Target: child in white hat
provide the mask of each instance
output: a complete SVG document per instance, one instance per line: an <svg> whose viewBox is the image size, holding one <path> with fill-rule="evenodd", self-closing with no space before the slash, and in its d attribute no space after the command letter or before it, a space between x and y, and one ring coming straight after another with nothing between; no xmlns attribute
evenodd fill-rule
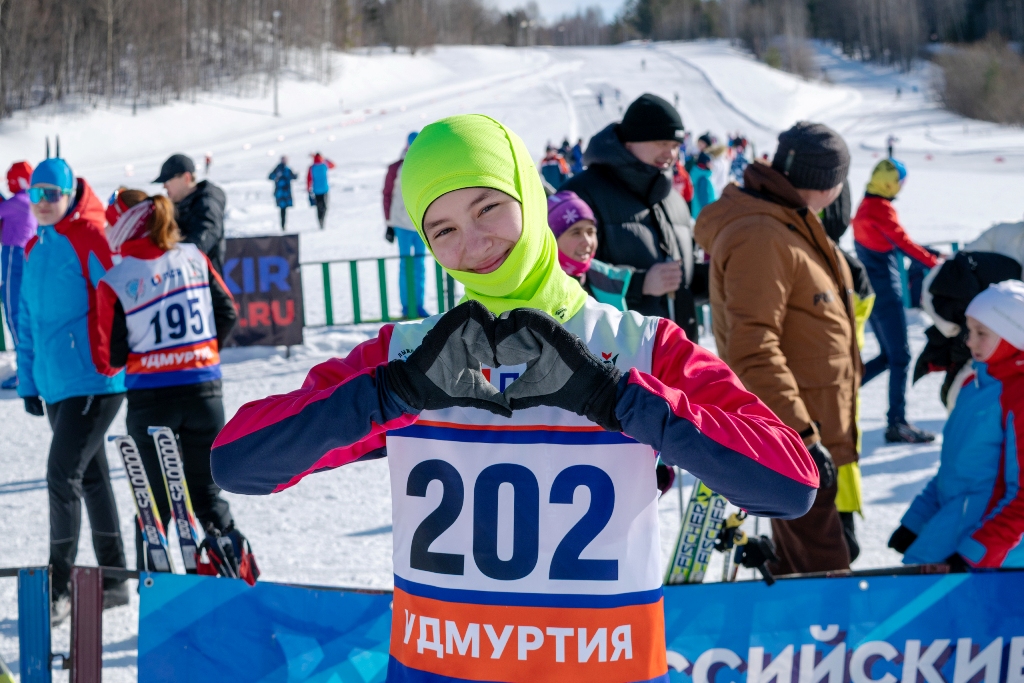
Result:
<svg viewBox="0 0 1024 683"><path fill-rule="evenodd" d="M903 555L905 564L947 562L954 570L1024 566L1024 490L1021 485L1024 474L1024 451L1017 446L1024 440L1024 282L1011 280L994 284L973 299L966 310L968 333L967 345L972 352L974 373L966 380L944 430L939 472L914 500L888 544Z"/></svg>

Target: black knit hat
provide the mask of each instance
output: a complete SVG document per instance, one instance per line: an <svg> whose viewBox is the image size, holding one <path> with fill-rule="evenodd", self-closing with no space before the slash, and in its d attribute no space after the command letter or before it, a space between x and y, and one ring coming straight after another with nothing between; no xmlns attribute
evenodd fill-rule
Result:
<svg viewBox="0 0 1024 683"><path fill-rule="evenodd" d="M800 122L778 136L778 146L771 167L786 176L795 189L827 190L841 184L847 177L850 164L850 155L846 144L839 134L824 124Z"/></svg>
<svg viewBox="0 0 1024 683"><path fill-rule="evenodd" d="M684 129L682 120L676 109L667 101L655 95L647 93L642 95L629 105L618 128L618 134L621 142L638 142L668 140L682 142L684 138Z"/></svg>

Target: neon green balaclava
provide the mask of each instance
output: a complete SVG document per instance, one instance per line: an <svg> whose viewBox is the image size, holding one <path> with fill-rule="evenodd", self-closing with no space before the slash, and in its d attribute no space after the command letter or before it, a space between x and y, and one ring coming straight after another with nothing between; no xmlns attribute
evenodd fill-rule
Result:
<svg viewBox="0 0 1024 683"><path fill-rule="evenodd" d="M424 215L431 202L448 192L471 187L487 187L506 193L521 203L523 227L522 235L504 263L494 272L486 274L445 270L465 286L467 299L477 299L496 315L517 308L531 308L543 310L561 322L568 320L585 304L586 294L576 280L566 275L558 264L556 240L548 227L546 197L535 166L523 141L514 133L490 117L475 114L447 117L425 127L409 148L401 172L401 191L411 220L429 248L421 226Z"/></svg>

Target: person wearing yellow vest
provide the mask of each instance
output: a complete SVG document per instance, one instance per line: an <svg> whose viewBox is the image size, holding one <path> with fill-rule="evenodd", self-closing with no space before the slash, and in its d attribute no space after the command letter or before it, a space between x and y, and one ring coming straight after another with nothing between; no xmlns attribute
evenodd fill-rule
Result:
<svg viewBox="0 0 1024 683"><path fill-rule="evenodd" d="M737 505L759 515L795 517L806 513L815 495L819 472L799 437L748 391L720 359L688 340L674 321L617 310L590 298L559 266L555 238L548 228L545 194L526 146L516 134L488 116L464 114L428 125L409 148L402 172L402 193L414 225L441 266L465 286L466 299L444 315L381 327L377 337L312 369L301 388L244 405L217 438L211 459L215 478L226 490L255 495L277 492L312 474L370 458L388 456L392 487L395 586L388 681L576 681L668 681L662 597L655 458L686 468Z"/></svg>

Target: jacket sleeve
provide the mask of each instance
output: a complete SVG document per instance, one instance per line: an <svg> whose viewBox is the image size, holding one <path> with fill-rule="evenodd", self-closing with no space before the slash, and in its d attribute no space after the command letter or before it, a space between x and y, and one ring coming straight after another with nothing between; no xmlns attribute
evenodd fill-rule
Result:
<svg viewBox="0 0 1024 683"><path fill-rule="evenodd" d="M766 404L783 423L800 433L814 428L809 411L800 394L797 382L781 349L781 338L787 303L792 287L792 256L784 244L741 238L724 245L720 236L714 248L726 252L724 286L726 338L725 348L719 351L746 388ZM751 286L752 273L757 273L758 286Z"/></svg>
<svg viewBox="0 0 1024 683"><path fill-rule="evenodd" d="M396 162L389 166L386 174L382 197L383 203L383 210L386 221L390 221L391 206L395 182L398 172L399 164Z"/></svg>
<svg viewBox="0 0 1024 683"><path fill-rule="evenodd" d="M888 241L907 255L929 268L934 267L937 262L937 257L921 246L913 242L900 223L897 213L889 202L879 202L872 216L875 226Z"/></svg>
<svg viewBox="0 0 1024 683"><path fill-rule="evenodd" d="M238 315L234 300L221 276L206 256L208 270L210 277L209 285L211 294L214 322L217 332L218 347L222 348L226 340L237 323Z"/></svg>
<svg viewBox="0 0 1024 683"><path fill-rule="evenodd" d="M813 503L819 481L816 466L798 434L781 422L758 398L746 390L722 360L690 341L675 323L663 318L659 323L651 374L643 373L633 368L620 384L616 412L625 433L659 451L663 461L684 468L734 504L759 516L790 518L802 516Z"/></svg>
<svg viewBox="0 0 1024 683"><path fill-rule="evenodd" d="M288 394L276 395L243 405L219 434L213 446L211 464L214 480L227 491L253 495L263 495L289 488L310 473L342 466L363 458L373 458L385 455L385 432L414 423L417 417L395 400L377 381L376 368L386 363L392 326L384 326L377 338L360 344L345 358L332 359L313 368L300 388Z"/></svg>
<svg viewBox="0 0 1024 683"><path fill-rule="evenodd" d="M20 397L39 396L39 391L35 384L33 375L34 353L34 343L31 320L32 316L32 309L27 300L30 290L26 287L21 287L19 311L17 323L19 342L16 348L18 384L17 392ZM38 241L38 237L32 237L25 247L25 257L27 261L33 248ZM29 268L26 261L25 269Z"/></svg>
<svg viewBox="0 0 1024 683"><path fill-rule="evenodd" d="M938 498L938 476L932 478L921 492L915 498L901 519L900 524L906 527L915 534L919 534L924 527L940 509L940 504Z"/></svg>
<svg viewBox="0 0 1024 683"><path fill-rule="evenodd" d="M1009 551L1019 545L1024 535L1024 490L1021 486L1024 463L1024 454L1018 446L1024 438L1024 423L1011 411L1007 416L1006 435L999 473L987 511L978 528L959 544L958 551L972 566L983 568L1001 567Z"/></svg>
<svg viewBox="0 0 1024 683"><path fill-rule="evenodd" d="M126 317L116 293L107 282L101 280L96 292L96 327L92 331L98 350L96 361L97 371L107 376L114 376L127 362L128 351Z"/></svg>

